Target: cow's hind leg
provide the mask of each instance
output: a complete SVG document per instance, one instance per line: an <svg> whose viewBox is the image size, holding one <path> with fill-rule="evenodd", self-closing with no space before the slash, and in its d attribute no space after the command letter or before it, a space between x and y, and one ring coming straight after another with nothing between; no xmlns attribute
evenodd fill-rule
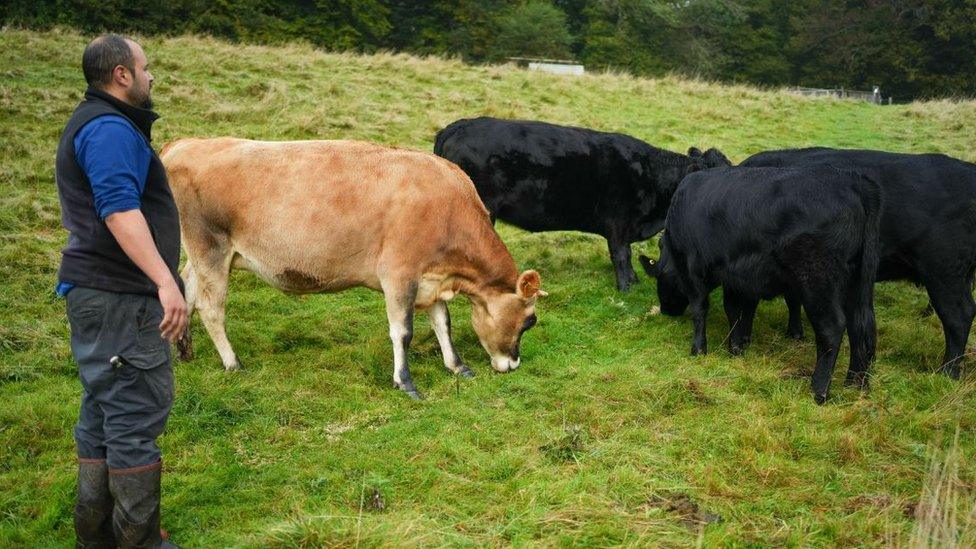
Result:
<svg viewBox="0 0 976 549"><path fill-rule="evenodd" d="M462 361L457 353L451 338L451 324L449 312L446 301L435 301L429 310L429 314L433 328L442 352L445 366L451 372L464 377L474 377L474 372L466 365Z"/></svg>
<svg viewBox="0 0 976 549"><path fill-rule="evenodd" d="M198 282L196 278L196 274L192 267L192 263L188 260L180 276L184 283L185 297L187 308L187 320L185 329L177 341L177 346L179 353L180 361L188 361L193 360L194 356L193 351L191 329L191 322L198 291Z"/></svg>
<svg viewBox="0 0 976 549"><path fill-rule="evenodd" d="M227 337L225 327L225 304L229 275L233 253L229 243L225 237L211 236L211 245L198 254L192 254L192 264L196 277L196 287L194 291L193 301L199 312L201 320L216 348L225 369L229 371L239 369L239 363Z"/></svg>
<svg viewBox="0 0 976 549"><path fill-rule="evenodd" d="M784 296L788 311L789 317L787 331L787 336L793 339L802 340L804 336L804 332L801 315L802 313L802 307L800 298L789 290Z"/></svg>
<svg viewBox="0 0 976 549"><path fill-rule="evenodd" d="M940 371L954 379L958 379L960 375L960 369L966 350L966 345L976 310L972 294L972 275L966 282L962 280L945 282L937 280L928 282L926 286L933 307L942 322L945 340L945 347Z"/></svg>
<svg viewBox="0 0 976 549"><path fill-rule="evenodd" d="M873 278L862 284L856 279L852 282L845 305L845 312L847 319L847 328L850 350L850 364L845 381L845 385L853 385L858 387L862 390L867 390L869 385L870 368L875 358L877 333L873 303L873 286L874 282Z"/></svg>
<svg viewBox="0 0 976 549"><path fill-rule="evenodd" d="M416 297L418 286L416 282L412 281L408 283L383 282L382 286L385 298L394 358L394 385L416 401L424 398L415 387L410 374L408 364L408 352L413 333L413 321Z"/></svg>
<svg viewBox="0 0 976 549"><path fill-rule="evenodd" d="M615 270L617 289L623 292L629 291L631 285L637 282L637 277L632 264L631 245L623 239L611 237L608 240L608 246L612 262Z"/></svg>
<svg viewBox="0 0 976 549"><path fill-rule="evenodd" d="M752 327L758 302L727 290L723 289L723 302L730 328L728 343L729 352L734 355L741 355L751 342Z"/></svg>
<svg viewBox="0 0 976 549"><path fill-rule="evenodd" d="M846 319L844 314L839 289L833 288L824 295L818 295L814 292L804 292L803 303L814 331L817 350L817 359L812 378L812 388L815 402L822 405L827 401L829 394L829 387L835 366L846 325Z"/></svg>

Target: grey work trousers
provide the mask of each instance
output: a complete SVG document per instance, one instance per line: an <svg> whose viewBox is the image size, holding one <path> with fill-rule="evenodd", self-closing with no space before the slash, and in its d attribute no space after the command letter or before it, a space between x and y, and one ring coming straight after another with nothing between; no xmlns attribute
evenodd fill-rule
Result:
<svg viewBox="0 0 976 549"><path fill-rule="evenodd" d="M68 317L71 329L71 350L78 367L83 391L79 416L74 432L78 456L82 461L106 460L109 468L115 470L143 467L160 461L161 455L155 439L163 432L174 398L174 381L169 343L162 338L158 327L164 313L156 296L116 293L80 287L75 287L66 296ZM122 358L118 367L110 362L113 356Z"/></svg>

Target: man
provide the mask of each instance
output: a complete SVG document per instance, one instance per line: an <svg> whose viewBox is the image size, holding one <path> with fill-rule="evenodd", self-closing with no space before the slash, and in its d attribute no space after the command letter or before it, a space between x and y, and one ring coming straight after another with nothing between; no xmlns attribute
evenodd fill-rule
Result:
<svg viewBox="0 0 976 549"><path fill-rule="evenodd" d="M92 41L84 50L82 64L89 89L67 123L58 146L55 169L64 226L69 232L68 245L63 249L57 292L66 298L72 350L83 389L79 418L74 431L79 462L78 490L75 523L78 547L154 547L173 546L162 539L159 523L161 456L155 441L164 429L175 392L169 345L186 327L186 305L177 273L180 250L179 216L161 163L150 145L150 130L158 116L151 109L150 91L153 81L144 52L137 42L109 33Z"/></svg>

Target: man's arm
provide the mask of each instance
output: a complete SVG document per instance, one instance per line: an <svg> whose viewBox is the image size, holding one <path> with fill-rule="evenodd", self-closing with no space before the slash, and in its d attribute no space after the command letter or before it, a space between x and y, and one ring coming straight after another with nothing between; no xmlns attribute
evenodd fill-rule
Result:
<svg viewBox="0 0 976 549"><path fill-rule="evenodd" d="M83 127L75 138L75 153L92 186L94 201L98 216L102 218L126 255L157 285L159 298L164 310L164 318L159 327L163 337L172 342L181 335L186 325L186 304L175 280L159 254L144 216L140 210L143 187L152 153L133 127L120 116L109 115L95 119Z"/></svg>
<svg viewBox="0 0 976 549"><path fill-rule="evenodd" d="M157 249L144 216L138 209L113 213L106 217L106 225L128 257L157 285L159 299L164 311L164 317L159 327L163 338L171 342L175 341L182 333L186 326L187 318L187 306L176 282Z"/></svg>

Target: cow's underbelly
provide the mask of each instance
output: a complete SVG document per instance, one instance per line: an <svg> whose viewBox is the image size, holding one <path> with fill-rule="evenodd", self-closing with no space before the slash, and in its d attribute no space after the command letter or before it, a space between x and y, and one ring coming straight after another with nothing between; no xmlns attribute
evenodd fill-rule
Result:
<svg viewBox="0 0 976 549"><path fill-rule="evenodd" d="M304 261L289 261L278 258L262 258L237 250L232 261L232 267L253 272L271 286L287 293L300 294L338 292L352 287L363 286L379 290L379 284L374 275L365 269L329 268L318 266L311 268L309 263Z"/></svg>

